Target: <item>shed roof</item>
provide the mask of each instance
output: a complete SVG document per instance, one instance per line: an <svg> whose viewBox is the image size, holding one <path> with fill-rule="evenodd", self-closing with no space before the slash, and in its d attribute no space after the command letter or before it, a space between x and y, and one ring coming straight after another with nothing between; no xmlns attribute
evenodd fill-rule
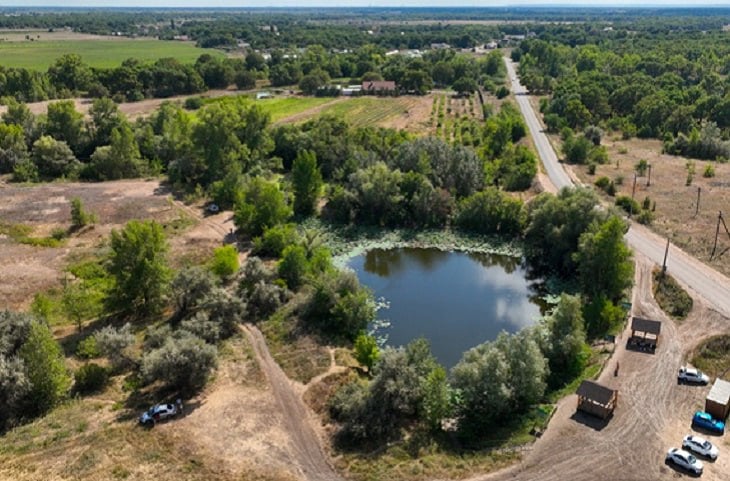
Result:
<svg viewBox="0 0 730 481"><path fill-rule="evenodd" d="M730 382L717 378L707 397L707 399L720 404L724 405L728 405L730 402Z"/></svg>
<svg viewBox="0 0 730 481"><path fill-rule="evenodd" d="M396 90L396 85L394 81L363 81L362 84L362 90L371 90L375 91L386 90Z"/></svg>
<svg viewBox="0 0 730 481"><path fill-rule="evenodd" d="M577 393L579 396L591 399L591 400L603 405L608 405L614 396L615 390L609 388L589 380L584 380L578 388Z"/></svg>
<svg viewBox="0 0 730 481"><path fill-rule="evenodd" d="M632 317L632 323L631 328L635 331L639 331L651 334L659 335L661 330L661 322L637 317Z"/></svg>

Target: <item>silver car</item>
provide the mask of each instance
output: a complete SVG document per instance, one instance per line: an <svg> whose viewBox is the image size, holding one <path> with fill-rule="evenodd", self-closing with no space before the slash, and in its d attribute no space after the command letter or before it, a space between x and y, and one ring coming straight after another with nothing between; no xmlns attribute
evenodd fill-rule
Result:
<svg viewBox="0 0 730 481"><path fill-rule="evenodd" d="M717 459L719 453L717 447L702 437L690 434L684 437L682 447L684 449L709 458L713 461Z"/></svg>
<svg viewBox="0 0 730 481"><path fill-rule="evenodd" d="M143 413L139 418L139 423L146 426L151 426L160 421L176 416L179 412L178 407L174 404L158 404Z"/></svg>
<svg viewBox="0 0 730 481"><path fill-rule="evenodd" d="M698 475L702 474L703 470L703 463L690 453L684 450L677 448L672 448L667 452L666 461L670 462L695 474Z"/></svg>
<svg viewBox="0 0 730 481"><path fill-rule="evenodd" d="M708 384L710 380L708 376L698 369L685 367L684 366L679 369L678 376L678 381L682 382L686 382L702 384L704 385Z"/></svg>

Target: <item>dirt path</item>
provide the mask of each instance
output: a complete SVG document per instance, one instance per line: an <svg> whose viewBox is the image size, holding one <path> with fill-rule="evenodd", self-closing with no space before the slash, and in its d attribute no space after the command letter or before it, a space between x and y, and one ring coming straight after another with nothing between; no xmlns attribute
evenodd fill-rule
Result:
<svg viewBox="0 0 730 481"><path fill-rule="evenodd" d="M556 481L569 480L658 480L685 476L663 463L667 448L679 445L683 436L691 431L689 422L693 411L700 406L709 388L676 384L676 370L696 339L727 330L727 319L700 304L683 324L679 325L667 318L652 298L651 280L652 262L639 256L637 264L632 314L662 321L661 339L655 354L626 350L624 343L631 330L625 330L618 340L615 353L600 376L598 381L619 391L619 402L613 417L606 424L576 412L577 398L574 394L561 400L547 430L520 464L507 470L473 479L482 481L507 479ZM708 463L702 479L718 480L728 479L730 460L720 457L716 463ZM614 378L615 362L620 362L619 376Z"/></svg>
<svg viewBox="0 0 730 481"><path fill-rule="evenodd" d="M284 373L271 356L262 334L255 326L245 325L243 329L252 345L259 364L270 384L284 418L284 423L290 436L298 464L297 469L303 478L312 481L340 481L341 479L333 469L322 447L322 442L311 425L311 416L298 393Z"/></svg>

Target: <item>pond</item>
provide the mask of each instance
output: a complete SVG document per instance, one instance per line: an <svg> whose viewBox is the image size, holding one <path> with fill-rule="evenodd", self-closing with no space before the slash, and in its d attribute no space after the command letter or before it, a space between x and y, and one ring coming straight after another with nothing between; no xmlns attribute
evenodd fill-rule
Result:
<svg viewBox="0 0 730 481"><path fill-rule="evenodd" d="M374 249L349 260L348 266L355 271L361 283L369 287L377 298L383 298L389 306L378 311L378 318L387 321L374 324L376 337L385 337L388 346L402 346L419 337L424 337L430 341L433 354L445 368L451 368L461 359L463 352L488 340L494 340L502 330L512 333L535 323L542 316L538 292L540 281L530 280L520 258L480 253L447 252L436 249L399 248L395 249Z"/></svg>

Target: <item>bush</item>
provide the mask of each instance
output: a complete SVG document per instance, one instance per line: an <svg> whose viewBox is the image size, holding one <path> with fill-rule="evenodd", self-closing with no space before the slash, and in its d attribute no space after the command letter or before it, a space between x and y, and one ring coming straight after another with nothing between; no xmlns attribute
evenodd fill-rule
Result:
<svg viewBox="0 0 730 481"><path fill-rule="evenodd" d="M643 225L648 225L652 223L654 219L654 213L650 210L642 210L637 217L637 222L638 222Z"/></svg>
<svg viewBox="0 0 730 481"><path fill-rule="evenodd" d="M608 187L611 182L609 178L605 176L600 176L594 183L594 185L601 189L601 190L606 191ZM595 167L595 164L591 164L594 165Z"/></svg>
<svg viewBox="0 0 730 481"><path fill-rule="evenodd" d="M86 338L78 343L76 351L76 355L81 358L88 359L99 357L101 354L96 341L96 339L93 335Z"/></svg>
<svg viewBox="0 0 730 481"><path fill-rule="evenodd" d="M135 339L131 331L131 325L128 323L118 329L111 326L107 326L94 334L95 340L100 352L109 359L113 369L120 369L130 363L132 359L129 349L134 343Z"/></svg>
<svg viewBox="0 0 730 481"><path fill-rule="evenodd" d="M192 335L187 335L179 338L168 338L161 347L150 352L143 359L141 369L143 378L148 382L160 381L170 388L186 391L196 391L204 386L210 372L216 365L216 357L217 351L215 347Z"/></svg>
<svg viewBox="0 0 730 481"><path fill-rule="evenodd" d="M280 257L284 249L290 245L296 244L299 240L299 236L296 230L296 226L292 224L285 224L272 227L265 230L262 236L254 238L254 247L252 252L257 255Z"/></svg>
<svg viewBox="0 0 730 481"><path fill-rule="evenodd" d="M238 251L234 245L227 245L214 249L214 257L211 266L211 271L219 277L224 279L229 278L238 272L239 266Z"/></svg>
<svg viewBox="0 0 730 481"><path fill-rule="evenodd" d="M510 92L508 88L505 86L501 86L496 90L495 95L498 99L502 99L508 96Z"/></svg>
<svg viewBox="0 0 730 481"><path fill-rule="evenodd" d="M79 229L96 222L96 217L84 209L83 204L80 198L76 197L71 200L71 219L72 229Z"/></svg>
<svg viewBox="0 0 730 481"><path fill-rule="evenodd" d="M245 300L246 302L246 311L249 317L254 321L266 319L275 312L284 302L286 298L286 291L280 286L262 281L257 281L247 293Z"/></svg>
<svg viewBox="0 0 730 481"><path fill-rule="evenodd" d="M587 169L587 173L590 175L595 175L596 171L596 163L592 162L590 164L589 162Z"/></svg>
<svg viewBox="0 0 730 481"><path fill-rule="evenodd" d="M707 164L703 172L703 177L708 178L716 177L715 176L715 169L713 165L711 164Z"/></svg>
<svg viewBox="0 0 730 481"><path fill-rule="evenodd" d="M380 355L380 352L375 338L374 337L363 332L356 338L354 345L354 356L359 364L367 368L369 372L371 372Z"/></svg>
<svg viewBox="0 0 730 481"><path fill-rule="evenodd" d="M184 105L185 110L197 110L203 107L204 103L203 99L199 96L190 97L185 100Z"/></svg>
<svg viewBox="0 0 730 481"><path fill-rule="evenodd" d="M74 374L74 391L80 394L87 394L101 391L106 385L108 381L108 371L103 367L94 363L87 363L80 367Z"/></svg>
<svg viewBox="0 0 730 481"><path fill-rule="evenodd" d="M620 196L616 198L615 205L621 208L626 212L630 214L638 214L641 210L640 204L629 196Z"/></svg>
<svg viewBox="0 0 730 481"><path fill-rule="evenodd" d="M693 306L693 299L676 281L673 277L666 273L662 274L661 270L657 269L653 272L654 280L654 295L657 302L661 308L671 316L678 319L685 319L690 312Z"/></svg>
<svg viewBox="0 0 730 481"><path fill-rule="evenodd" d="M284 280L290 289L295 290L301 285L309 268L305 248L298 245L292 245L283 250L282 258L278 266L278 273L280 278Z"/></svg>

